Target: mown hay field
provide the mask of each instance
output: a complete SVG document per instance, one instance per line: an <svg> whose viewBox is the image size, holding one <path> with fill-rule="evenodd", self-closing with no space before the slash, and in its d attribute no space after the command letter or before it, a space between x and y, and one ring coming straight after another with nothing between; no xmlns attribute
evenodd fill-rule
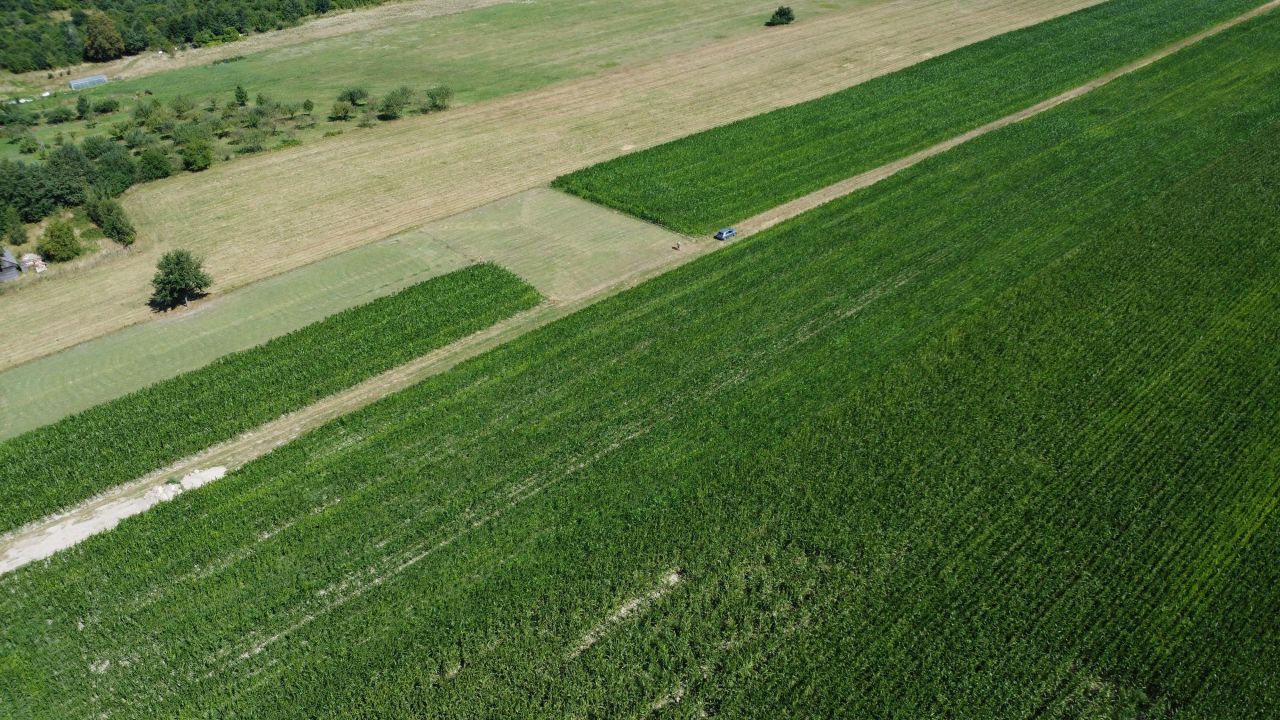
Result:
<svg viewBox="0 0 1280 720"><path fill-rule="evenodd" d="M1265 717L1277 706L1280 458L1273 443L1280 426L1280 195L1279 15L1250 22L1024 123L1005 128L575 314L302 438L238 472L49 560L0 578L0 696L11 716L213 717L742 716Z"/></svg>

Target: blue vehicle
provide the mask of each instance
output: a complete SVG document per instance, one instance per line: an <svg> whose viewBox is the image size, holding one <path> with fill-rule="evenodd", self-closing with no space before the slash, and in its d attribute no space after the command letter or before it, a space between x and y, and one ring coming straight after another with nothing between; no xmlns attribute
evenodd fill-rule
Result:
<svg viewBox="0 0 1280 720"><path fill-rule="evenodd" d="M714 235L715 239L723 241L734 237L737 235L737 231L733 228L723 228Z"/></svg>

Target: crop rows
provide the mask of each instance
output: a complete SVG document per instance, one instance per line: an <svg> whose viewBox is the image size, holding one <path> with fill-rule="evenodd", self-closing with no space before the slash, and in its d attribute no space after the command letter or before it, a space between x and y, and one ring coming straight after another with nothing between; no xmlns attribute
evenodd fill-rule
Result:
<svg viewBox="0 0 1280 720"><path fill-rule="evenodd" d="M1040 117L999 131L566 318L307 435L233 474L50 559L0 578L0 704L0 715L19 717L692 717L1263 717L1276 703L1280 459L1273 440L1280 429L1280 139L1279 16L1252 22Z"/></svg>
<svg viewBox="0 0 1280 720"><path fill-rule="evenodd" d="M834 94L720 127L580 170L555 180L556 187L687 234L707 233L957 135L1061 93L1261 4L1259 0L1113 0L1074 13L981 42Z"/></svg>
<svg viewBox="0 0 1280 720"><path fill-rule="evenodd" d="M537 291L507 271L492 265L477 265L426 281L396 293L339 313L251 349L227 355L205 367L159 383L0 443L0 531L11 529L92 496L96 492L140 476L442 346L540 302Z"/></svg>

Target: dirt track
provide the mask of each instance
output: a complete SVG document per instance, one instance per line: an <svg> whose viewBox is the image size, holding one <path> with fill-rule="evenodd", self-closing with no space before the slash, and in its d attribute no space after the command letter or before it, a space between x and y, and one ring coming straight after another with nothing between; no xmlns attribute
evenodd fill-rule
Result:
<svg viewBox="0 0 1280 720"><path fill-rule="evenodd" d="M19 364L152 317L144 305L152 269L164 250L181 246L204 255L219 292L229 290L545 183L569 170L764 111L817 97L981 39L1093 4L1098 0L889 0L724 42L650 62L432 116L415 117L292 149L240 160L205 172L138 187L124 196L141 234L135 250L109 253L49 281L35 283L0 298L0 306L11 316L42 318L40 332L0 348L0 368Z"/></svg>

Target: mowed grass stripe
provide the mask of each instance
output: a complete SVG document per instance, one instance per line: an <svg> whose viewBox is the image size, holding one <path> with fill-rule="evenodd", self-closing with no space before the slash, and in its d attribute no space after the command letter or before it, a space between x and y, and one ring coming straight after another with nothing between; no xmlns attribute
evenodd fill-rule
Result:
<svg viewBox="0 0 1280 720"><path fill-rule="evenodd" d="M9 530L90 497L97 492L137 477L405 362L537 304L541 300L537 291L509 272L485 263L422 282L396 293L339 313L248 350L227 355L204 367L161 382L0 443L0 531Z"/></svg>
<svg viewBox="0 0 1280 720"><path fill-rule="evenodd" d="M553 186L684 233L703 235L947 139L1054 96L1264 3L1259 0L1113 0L1093 7L980 42L828 96L743 120L558 177Z"/></svg>
<svg viewBox="0 0 1280 720"><path fill-rule="evenodd" d="M1275 550L1210 548L1238 520L1232 508L1264 508L1275 474L1249 463L1275 432L1276 342L1275 283L1280 97L1274 93L1280 20L1254 21L1026 123L1007 128L585 310L304 437L238 472L51 559L0 578L0 693L14 717L93 715L250 717L637 716L660 704L666 713L839 715L841 708L907 716L1012 716L1100 701L1103 709L1213 702L1195 679L1212 675L1237 703L1207 704L1204 716L1223 717L1266 700L1276 651L1248 635L1277 603L1264 584L1247 591L1195 570L1207 550L1251 577L1267 577ZM1139 609L1202 593L1183 577L1197 577L1209 596L1232 600L1172 625ZM583 638L675 570L682 581L573 657ZM1189 649L1175 674L1140 641L1150 636ZM1176 207L1205 223L1174 234L1163 223ZM1242 509L1238 518L1274 538L1274 518ZM1219 663L1239 640L1263 662ZM1200 433L1234 417L1241 433ZM1107 653L1108 640L1132 654Z"/></svg>

